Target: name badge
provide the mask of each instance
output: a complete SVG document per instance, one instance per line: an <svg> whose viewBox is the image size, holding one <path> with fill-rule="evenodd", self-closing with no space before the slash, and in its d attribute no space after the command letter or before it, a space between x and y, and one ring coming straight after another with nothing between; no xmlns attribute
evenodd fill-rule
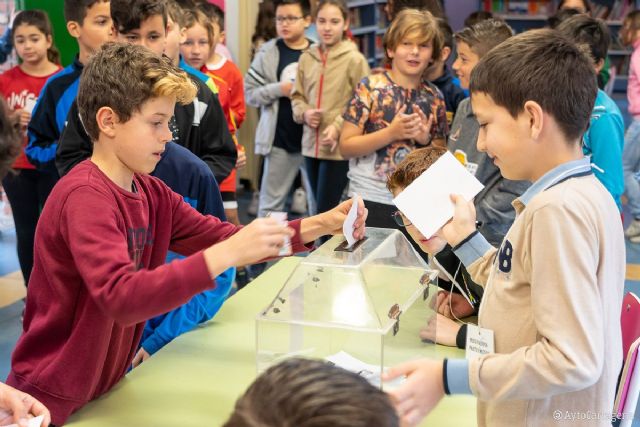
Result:
<svg viewBox="0 0 640 427"><path fill-rule="evenodd" d="M494 334L493 330L485 329L475 325L467 324L466 347L466 359L471 360L486 354L494 353Z"/></svg>

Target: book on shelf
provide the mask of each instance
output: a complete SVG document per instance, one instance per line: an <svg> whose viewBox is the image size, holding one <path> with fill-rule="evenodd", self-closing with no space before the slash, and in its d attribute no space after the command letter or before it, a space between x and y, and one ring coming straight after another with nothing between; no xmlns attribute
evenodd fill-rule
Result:
<svg viewBox="0 0 640 427"><path fill-rule="evenodd" d="M361 16L361 10L358 8L351 8L349 12L350 24L352 28L356 27L360 27L362 25Z"/></svg>

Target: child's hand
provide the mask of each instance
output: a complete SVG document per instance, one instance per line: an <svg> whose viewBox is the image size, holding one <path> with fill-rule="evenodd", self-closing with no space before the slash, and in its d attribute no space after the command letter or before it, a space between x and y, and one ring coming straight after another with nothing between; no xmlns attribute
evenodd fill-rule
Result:
<svg viewBox="0 0 640 427"><path fill-rule="evenodd" d="M244 147L240 145L238 145L237 150L237 154L236 169L240 169L246 166L246 163L247 159Z"/></svg>
<svg viewBox="0 0 640 427"><path fill-rule="evenodd" d="M418 135L414 140L419 144L425 146L431 143L432 139L431 130L433 125L434 119L434 114L430 114L428 118L419 106L414 104L413 110L418 112L417 113L420 118L419 130Z"/></svg>
<svg viewBox="0 0 640 427"><path fill-rule="evenodd" d="M392 141L401 140L408 140L415 139L419 136L420 130L420 117L417 113L405 114L406 109L406 105L403 105L396 115L387 129L390 133Z"/></svg>
<svg viewBox="0 0 640 427"><path fill-rule="evenodd" d="M289 81L284 81L280 83L280 89L283 97L285 97L289 98L291 95L293 88L293 82Z"/></svg>
<svg viewBox="0 0 640 427"><path fill-rule="evenodd" d="M429 340L438 344L454 347L456 346L456 340L458 332L461 326L460 324L438 313L437 313L428 320L427 325L421 329L419 335L422 340Z"/></svg>
<svg viewBox="0 0 640 427"><path fill-rule="evenodd" d="M401 419L404 426L416 426L434 408L444 395L443 372L443 361L424 359L407 362L390 369L382 376L385 382L404 375L407 377L406 381L396 389L389 392L391 398Z"/></svg>
<svg viewBox="0 0 640 427"><path fill-rule="evenodd" d="M463 296L457 293L453 293L445 291L439 291L435 301L435 308L438 313L450 319L467 317L473 314L475 310ZM449 307L449 296L451 296L451 307Z"/></svg>
<svg viewBox="0 0 640 427"><path fill-rule="evenodd" d="M454 247L476 230L475 220L476 216L475 207L472 200L468 202L460 195L452 195L450 197L455 206L455 209L453 219L443 226L442 230L445 238L450 245Z"/></svg>
<svg viewBox="0 0 640 427"><path fill-rule="evenodd" d="M304 112L303 117L305 124L314 129L318 128L320 124L322 116L322 109L309 109Z"/></svg>
<svg viewBox="0 0 640 427"><path fill-rule="evenodd" d="M49 425L51 421L51 417L48 409L40 402L31 396L0 382L0 425L7 425L13 423L26 427L28 418L40 416L44 416L41 426L45 427Z"/></svg>
<svg viewBox="0 0 640 427"><path fill-rule="evenodd" d="M209 255L213 261L220 256L227 259L229 264L223 271L230 266L240 266L249 265L265 259L277 257L284 244L285 237L293 238L295 231L291 228L282 224L273 218L258 218L224 241L209 248L214 251ZM219 262L220 258L216 260ZM212 272L211 268L208 269Z"/></svg>
<svg viewBox="0 0 640 427"><path fill-rule="evenodd" d="M352 206L353 200L349 199L333 209L322 214L324 223L328 234L342 234L343 230L342 229L344 222ZM359 198L357 219L354 223L354 232L353 234L356 240L362 239L365 235L365 224L368 213L368 211L365 207L362 198Z"/></svg>
<svg viewBox="0 0 640 427"><path fill-rule="evenodd" d="M321 146L326 146L330 147L330 151L333 152L337 146L339 136L339 132L334 125L330 125L325 128L322 134L319 142Z"/></svg>
<svg viewBox="0 0 640 427"><path fill-rule="evenodd" d="M149 358L150 358L150 354L143 348L141 347L138 351L134 357L132 361L132 368L135 368L145 361Z"/></svg>

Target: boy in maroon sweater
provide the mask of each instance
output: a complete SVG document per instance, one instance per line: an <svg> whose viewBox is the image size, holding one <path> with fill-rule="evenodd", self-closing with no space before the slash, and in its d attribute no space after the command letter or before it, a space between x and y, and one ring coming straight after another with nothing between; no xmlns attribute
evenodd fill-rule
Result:
<svg viewBox="0 0 640 427"><path fill-rule="evenodd" d="M91 59L81 78L78 99L80 117L94 144L93 156L78 165L56 185L46 205L36 232L35 259L24 319L24 331L13 353L9 384L36 397L50 409L53 424L61 425L76 410L107 391L122 378L130 365L142 333L145 320L186 303L193 296L216 285L212 279L228 268L254 263L262 259L277 256L286 236L290 237L294 252L309 250L306 244L325 234L338 233L351 206L350 200L324 214L283 225L270 218L257 220L242 229L211 216L202 216L157 179L146 175L155 168L166 143L172 139L169 123L176 102L187 103L193 100L196 90L186 74L144 47L109 43ZM366 209L359 205L359 216L353 228L357 239L363 237ZM163 264L169 249L188 257L168 264Z"/></svg>

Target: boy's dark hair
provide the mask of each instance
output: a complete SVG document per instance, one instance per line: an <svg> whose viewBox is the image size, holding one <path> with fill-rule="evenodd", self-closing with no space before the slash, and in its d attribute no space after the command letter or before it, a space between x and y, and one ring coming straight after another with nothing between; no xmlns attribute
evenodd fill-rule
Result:
<svg viewBox="0 0 640 427"><path fill-rule="evenodd" d="M403 9L407 9L428 10L434 17L441 18L445 18L444 11L442 5L441 0L392 0L390 14L393 20Z"/></svg>
<svg viewBox="0 0 640 427"><path fill-rule="evenodd" d="M0 180L7 174L15 159L20 153L22 149L22 142L19 136L18 129L11 121L8 114L8 109L4 99L0 99Z"/></svg>
<svg viewBox="0 0 640 427"><path fill-rule="evenodd" d="M165 4L162 0L111 0L111 15L116 31L122 34L127 34L140 28L142 22L156 15L162 16L165 29L167 25L167 10Z"/></svg>
<svg viewBox="0 0 640 427"><path fill-rule="evenodd" d="M464 21L464 27L471 27L476 24L482 21L490 19L494 17L492 13L488 11L477 11L471 13Z"/></svg>
<svg viewBox="0 0 640 427"><path fill-rule="evenodd" d="M587 46L595 63L597 63L606 59L611 39L609 28L602 20L590 17L584 14L580 14L571 17L562 22L556 29L573 41L578 44L583 44Z"/></svg>
<svg viewBox="0 0 640 427"><path fill-rule="evenodd" d="M72 21L77 22L81 25L83 25L83 21L87 14L87 10L93 6L94 4L103 2L105 3L110 1L108 0L64 0L64 13L65 21L68 22Z"/></svg>
<svg viewBox="0 0 640 427"><path fill-rule="evenodd" d="M12 32L15 46L15 29L21 25L27 25L34 26L47 37L51 37L52 41L52 45L47 51L47 57L49 61L60 65L60 55L57 49L53 43L53 29L47 13L41 10L25 10L18 13L14 19L13 26L14 31Z"/></svg>
<svg viewBox="0 0 640 427"><path fill-rule="evenodd" d="M549 17L547 21L549 27L553 29L557 28L560 23L573 16L577 15L581 13L578 9L569 8L567 9L562 9L552 16Z"/></svg>
<svg viewBox="0 0 640 427"><path fill-rule="evenodd" d="M515 118L523 111L525 102L533 101L539 104L544 111L553 117L568 140L579 140L587 128L594 105L598 89L596 75L592 61L587 52L556 30L543 29L529 31L510 38L484 56L472 72L470 82L470 90L472 95L479 92L490 96L494 103L504 108Z"/></svg>
<svg viewBox="0 0 640 427"><path fill-rule="evenodd" d="M447 20L442 18L438 18L436 19L438 26L438 28L442 36L442 43L443 41L442 47L448 47L453 50L453 31Z"/></svg>
<svg viewBox="0 0 640 427"><path fill-rule="evenodd" d="M290 5L299 5L302 11L303 17L307 17L311 15L311 8L309 0L274 0L274 5L276 10L279 6Z"/></svg>
<svg viewBox="0 0 640 427"><path fill-rule="evenodd" d="M501 43L513 35L513 31L509 25L501 19L491 18L477 23L471 27L465 27L454 35L456 42L465 42L473 52L481 58L494 47Z"/></svg>
<svg viewBox="0 0 640 427"><path fill-rule="evenodd" d="M202 12L203 12L209 21L218 25L220 30L221 31L225 31L225 16L224 12L220 7L205 0L200 0L197 4L197 8Z"/></svg>
<svg viewBox="0 0 640 427"><path fill-rule="evenodd" d="M387 188L393 193L398 190L402 190L408 186L439 159L443 155L447 152L448 149L432 146L414 150L407 155L397 167L395 171L388 176L387 183Z"/></svg>
<svg viewBox="0 0 640 427"><path fill-rule="evenodd" d="M126 122L150 99L163 96L172 96L180 103L187 104L193 101L197 90L186 73L173 65L168 58L161 57L144 47L125 43L107 43L93 56L85 67L80 79L77 101L80 118L91 140L96 141L99 135L99 129L96 119L97 110L107 106L115 112L121 122Z"/></svg>
<svg viewBox="0 0 640 427"><path fill-rule="evenodd" d="M273 366L260 375L236 403L234 411L223 427L280 427L284 426L307 427L394 427L399 426L398 416L387 394L373 386L360 376L324 361L298 358L292 358Z"/></svg>

